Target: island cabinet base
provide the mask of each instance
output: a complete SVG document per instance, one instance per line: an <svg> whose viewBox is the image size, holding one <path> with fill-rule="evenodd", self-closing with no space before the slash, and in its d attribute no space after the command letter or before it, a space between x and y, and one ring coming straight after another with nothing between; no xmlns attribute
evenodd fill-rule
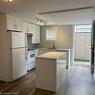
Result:
<svg viewBox="0 0 95 95"><path fill-rule="evenodd" d="M57 62L60 60L54 59L41 58L37 58L36 71L36 87L38 88L47 90L55 92L59 89L60 89L60 86L61 88L64 81L66 78L66 63Z"/></svg>

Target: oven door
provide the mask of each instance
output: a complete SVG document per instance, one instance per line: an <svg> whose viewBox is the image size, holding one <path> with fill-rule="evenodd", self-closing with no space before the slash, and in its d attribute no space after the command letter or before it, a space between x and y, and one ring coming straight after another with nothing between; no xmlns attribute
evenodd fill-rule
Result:
<svg viewBox="0 0 95 95"><path fill-rule="evenodd" d="M34 68L35 66L35 52L32 52L28 53L27 66L27 71L28 71Z"/></svg>

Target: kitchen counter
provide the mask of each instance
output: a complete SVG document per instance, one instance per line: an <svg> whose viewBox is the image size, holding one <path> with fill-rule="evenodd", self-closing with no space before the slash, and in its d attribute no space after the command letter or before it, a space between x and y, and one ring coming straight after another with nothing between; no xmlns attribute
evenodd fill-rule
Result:
<svg viewBox="0 0 95 95"><path fill-rule="evenodd" d="M43 89L55 92L61 87L63 83L66 78L66 65L67 61L66 63L67 59L66 56L66 52L60 51L62 52L58 51L53 51L37 56L36 59L37 57L36 64L36 87L42 89ZM61 63L60 61L61 59Z"/></svg>
<svg viewBox="0 0 95 95"><path fill-rule="evenodd" d="M42 55L43 54L44 54L48 52L55 51L53 52L58 51L59 53L59 51L63 53L63 52L67 52L66 53L67 62L66 60L67 63L66 64L68 65L66 66L67 68L68 69L71 63L71 49L58 48L53 49L51 48L39 48L39 55L41 55L40 58ZM52 56L53 59L54 57L55 55L55 57L58 56L53 54L53 57L50 53L50 56ZM46 58L44 57L48 55L46 55L42 58ZM49 57L49 58L50 58L51 57Z"/></svg>
<svg viewBox="0 0 95 95"><path fill-rule="evenodd" d="M54 59L58 59L64 57L64 56L66 53L65 52L55 51L50 51L52 52L48 52L44 54L38 56L37 58L41 58Z"/></svg>

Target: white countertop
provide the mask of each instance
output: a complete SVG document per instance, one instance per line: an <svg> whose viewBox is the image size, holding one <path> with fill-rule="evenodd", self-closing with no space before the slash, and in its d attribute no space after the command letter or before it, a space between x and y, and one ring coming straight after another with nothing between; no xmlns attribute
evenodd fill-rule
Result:
<svg viewBox="0 0 95 95"><path fill-rule="evenodd" d="M54 51L49 52L38 56L36 57L38 58L43 58L52 59L56 59L63 58L66 54L66 52Z"/></svg>
<svg viewBox="0 0 95 95"><path fill-rule="evenodd" d="M55 50L62 51L70 51L72 49L68 48L54 48L56 49L50 48L38 48L36 49L48 50L46 49L51 50L57 51Z"/></svg>
<svg viewBox="0 0 95 95"><path fill-rule="evenodd" d="M72 49L66 49L58 48L55 50L62 51L70 51Z"/></svg>

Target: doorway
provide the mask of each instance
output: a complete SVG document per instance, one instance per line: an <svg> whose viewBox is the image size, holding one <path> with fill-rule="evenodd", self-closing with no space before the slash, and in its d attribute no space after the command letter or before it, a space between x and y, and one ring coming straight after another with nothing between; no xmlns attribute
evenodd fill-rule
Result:
<svg viewBox="0 0 95 95"><path fill-rule="evenodd" d="M84 25L75 25L74 28L74 56L75 54L74 59L74 65L78 66L89 67L90 67L91 61L91 37L92 25L88 24Z"/></svg>

